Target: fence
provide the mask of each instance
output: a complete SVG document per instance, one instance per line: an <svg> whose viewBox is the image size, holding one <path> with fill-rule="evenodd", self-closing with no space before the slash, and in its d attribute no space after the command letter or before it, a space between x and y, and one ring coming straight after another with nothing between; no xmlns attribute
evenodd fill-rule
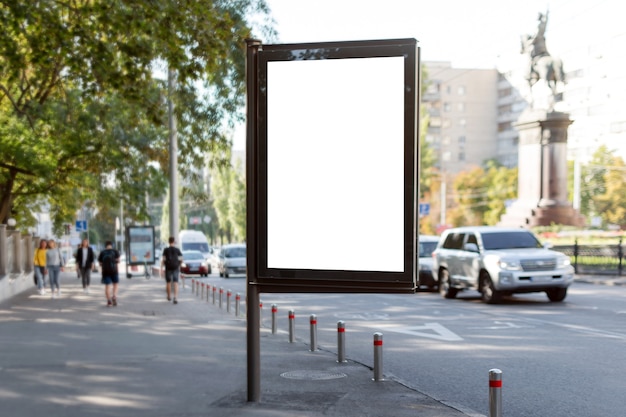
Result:
<svg viewBox="0 0 626 417"><path fill-rule="evenodd" d="M6 225L0 225L0 301L18 293L33 285L32 279L26 279L33 273L34 267L33 259L35 245L38 245L39 238L34 238L31 234L23 235L18 231L8 230Z"/></svg>
<svg viewBox="0 0 626 417"><path fill-rule="evenodd" d="M572 245L556 246L552 248L569 256L575 269L575 274L588 274L611 275L622 276L624 268L624 250L621 237L616 245L579 245L577 241Z"/></svg>

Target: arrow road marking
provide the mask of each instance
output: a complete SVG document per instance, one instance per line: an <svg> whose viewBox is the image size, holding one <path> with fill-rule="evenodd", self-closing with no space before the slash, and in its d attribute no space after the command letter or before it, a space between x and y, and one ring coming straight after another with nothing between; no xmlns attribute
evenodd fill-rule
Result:
<svg viewBox="0 0 626 417"><path fill-rule="evenodd" d="M438 323L426 323L422 326L400 327L395 327L392 325L377 325L376 327L385 329L393 332L428 338L444 341L462 341L462 338L448 329Z"/></svg>

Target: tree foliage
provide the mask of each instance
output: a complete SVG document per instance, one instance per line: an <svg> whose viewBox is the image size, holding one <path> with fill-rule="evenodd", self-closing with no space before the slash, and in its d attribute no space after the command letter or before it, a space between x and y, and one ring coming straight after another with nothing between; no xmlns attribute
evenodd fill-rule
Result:
<svg viewBox="0 0 626 417"><path fill-rule="evenodd" d="M165 189L168 167L168 147L167 98L175 103L175 115L178 122L179 168L182 176L197 176L196 167L205 166L205 155L215 165L228 163L224 156L230 144L223 129L236 121L243 106L245 82L245 39L253 36L253 27L264 32L255 34L272 37L265 0L76 0L69 2L50 0L24 2L0 0L0 146L3 158L0 162L0 223L14 215L23 226L33 222L28 213L39 204L49 203L57 227L72 219L76 208L90 200L102 205L116 205L120 198L139 208L146 218L145 193L159 194ZM170 95L164 77L168 69L175 70L177 83Z"/></svg>
<svg viewBox="0 0 626 417"><path fill-rule="evenodd" d="M454 181L453 188L455 207L450 210L449 217L451 223L456 226L465 225L496 225L506 210L506 201L517 197L517 168L510 169L503 166L494 160L487 160L484 167L476 167L470 170L459 173Z"/></svg>

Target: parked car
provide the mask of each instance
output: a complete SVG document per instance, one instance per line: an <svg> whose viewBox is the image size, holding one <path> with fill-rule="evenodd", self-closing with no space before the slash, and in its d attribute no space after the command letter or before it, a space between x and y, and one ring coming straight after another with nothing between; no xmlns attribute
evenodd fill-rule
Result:
<svg viewBox="0 0 626 417"><path fill-rule="evenodd" d="M437 247L433 253L433 271L438 282L439 292L446 298L455 298L459 290L478 289L485 303L498 303L503 296L518 293L545 292L551 301L560 302L566 298L567 290L574 278L574 269L570 263L570 258L563 254L549 249L541 244L535 235L529 230L518 228L505 228L492 226L452 228L444 231Z"/></svg>
<svg viewBox="0 0 626 417"><path fill-rule="evenodd" d="M201 276L208 276L211 272L211 268L209 264L205 258L202 252L193 250L188 251L182 251L183 257L183 261L180 268L181 273L188 275L194 274L198 274Z"/></svg>
<svg viewBox="0 0 626 417"><path fill-rule="evenodd" d="M229 244L221 247L218 257L219 273L220 277L228 278L232 274L246 274L246 244Z"/></svg>
<svg viewBox="0 0 626 417"><path fill-rule="evenodd" d="M419 281L418 285L427 287L432 290L437 287L437 282L433 275L432 269L433 263L432 253L435 249L439 241L439 236L423 235L419 235L418 240L418 249L417 253L418 259L418 275Z"/></svg>

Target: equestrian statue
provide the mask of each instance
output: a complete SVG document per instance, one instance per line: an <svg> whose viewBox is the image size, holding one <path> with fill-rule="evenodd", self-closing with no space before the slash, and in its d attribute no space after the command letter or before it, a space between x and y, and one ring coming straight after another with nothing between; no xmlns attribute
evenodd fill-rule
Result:
<svg viewBox="0 0 626 417"><path fill-rule="evenodd" d="M529 67L527 73L527 78L530 88L539 81L543 80L549 88L552 93L552 100L556 100L557 94L557 83L566 83L562 61L558 58L551 56L547 50L545 38L545 32L548 20L548 12L538 14L538 25L536 33L522 36L521 42L522 46L521 53L530 55Z"/></svg>

